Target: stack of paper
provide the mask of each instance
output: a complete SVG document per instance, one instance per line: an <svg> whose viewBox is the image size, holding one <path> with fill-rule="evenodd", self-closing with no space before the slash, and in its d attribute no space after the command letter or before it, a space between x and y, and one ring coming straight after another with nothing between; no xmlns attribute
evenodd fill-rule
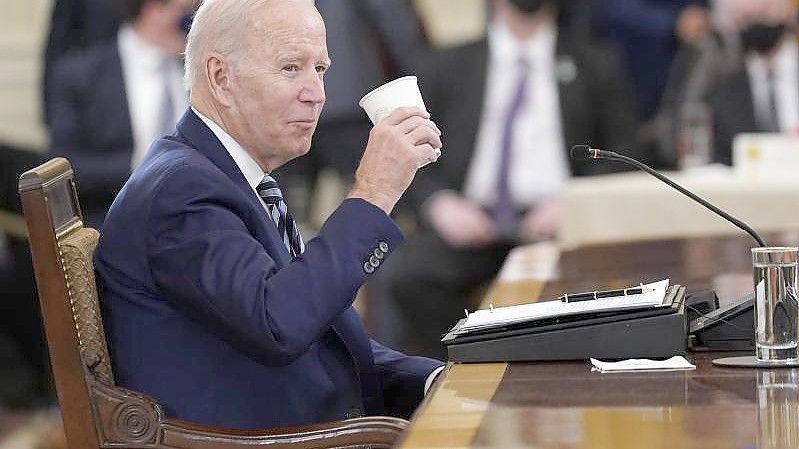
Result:
<svg viewBox="0 0 799 449"><path fill-rule="evenodd" d="M649 308L662 306L669 283L668 279L657 282L643 285L644 290L652 290L641 294L595 299L575 302L549 301L513 306L480 310L470 313L465 321L455 333L464 334L484 329L489 329L524 322L553 317L582 314L594 312L615 311Z"/></svg>

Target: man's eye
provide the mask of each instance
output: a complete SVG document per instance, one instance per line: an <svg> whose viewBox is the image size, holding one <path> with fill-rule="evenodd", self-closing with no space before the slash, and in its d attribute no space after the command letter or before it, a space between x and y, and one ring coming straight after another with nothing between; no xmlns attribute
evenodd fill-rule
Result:
<svg viewBox="0 0 799 449"><path fill-rule="evenodd" d="M319 65L317 66L316 67L316 71L321 74L327 73L328 67L324 65Z"/></svg>
<svg viewBox="0 0 799 449"><path fill-rule="evenodd" d="M295 72L299 71L299 66L295 64L288 64L290 65L285 65L283 68L284 71L291 72Z"/></svg>

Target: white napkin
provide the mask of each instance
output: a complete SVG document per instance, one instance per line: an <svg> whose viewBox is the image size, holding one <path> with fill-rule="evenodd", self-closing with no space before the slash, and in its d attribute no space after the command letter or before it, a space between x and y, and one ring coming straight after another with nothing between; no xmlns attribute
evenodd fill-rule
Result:
<svg viewBox="0 0 799 449"><path fill-rule="evenodd" d="M603 373L608 372L649 371L689 370L696 369L696 366L687 361L683 356L675 356L666 360L634 359L629 359L616 362L605 362L592 358L590 359L593 366L592 371L598 371Z"/></svg>

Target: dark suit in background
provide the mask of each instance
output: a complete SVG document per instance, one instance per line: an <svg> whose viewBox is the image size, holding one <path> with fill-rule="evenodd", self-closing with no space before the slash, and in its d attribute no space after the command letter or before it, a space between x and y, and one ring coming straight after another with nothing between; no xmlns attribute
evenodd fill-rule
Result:
<svg viewBox="0 0 799 449"><path fill-rule="evenodd" d="M495 275L513 243L501 243L482 248L455 249L446 244L434 230L423 227L418 234L403 247L387 268L386 278L391 296L408 324L407 334L408 348L426 355L442 355L439 338L463 313L475 288ZM410 205L420 207L435 193L444 190L462 191L475 148L483 108L489 59L489 47L486 39L475 43L437 53L420 70L422 91L428 109L445 137L444 153L438 162L420 170L408 195ZM601 48L561 30L557 38L555 64L573 66L576 70L573 77L562 77L558 85L562 128L566 152L572 145L589 143L599 148L616 149L635 157L642 156L632 153L636 121L628 86L624 82L615 59ZM593 174L621 168L613 164L598 164L570 161L571 174L579 176Z"/></svg>
<svg viewBox="0 0 799 449"><path fill-rule="evenodd" d="M52 80L54 68L62 57L91 46L114 38L121 22L121 15L118 0L55 0L53 7L50 29L44 56L43 97L43 103L46 121L50 121L49 87Z"/></svg>
<svg viewBox="0 0 799 449"><path fill-rule="evenodd" d="M67 56L58 62L52 76L48 98L51 117L50 124L51 155L67 157L75 168L77 182L81 202L90 225L97 227L101 224L106 211L131 172L131 160L134 142L123 73L116 39L111 39L105 43L93 45L81 52Z"/></svg>
<svg viewBox="0 0 799 449"><path fill-rule="evenodd" d="M706 7L708 0L600 0L594 9L601 28L611 43L618 46L631 73L639 112L641 118L649 118L654 114L659 104L661 95L666 84L668 73L679 44L675 34L678 19L683 9L692 5Z"/></svg>
<svg viewBox="0 0 799 449"><path fill-rule="evenodd" d="M227 150L199 117L189 110L179 124L177 134L157 141L141 166L134 172L109 212L95 257L110 352L119 385L149 394L163 404L168 415L198 423L239 428L278 427L349 418L364 414L392 414L407 417L422 398L425 379L442 362L400 354L370 340L351 304L356 291L369 275L363 263L378 254L384 259L403 240L399 231L383 210L359 198L344 201L298 259L293 261L276 226Z"/></svg>

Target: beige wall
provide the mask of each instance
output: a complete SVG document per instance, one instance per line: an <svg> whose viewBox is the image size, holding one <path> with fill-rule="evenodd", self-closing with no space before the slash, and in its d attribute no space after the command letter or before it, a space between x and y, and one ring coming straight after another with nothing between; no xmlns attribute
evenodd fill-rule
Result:
<svg viewBox="0 0 799 449"><path fill-rule="evenodd" d="M447 47L473 40L483 35L485 26L485 0L415 0L415 4L422 18L429 36L436 47Z"/></svg>
<svg viewBox="0 0 799 449"><path fill-rule="evenodd" d="M49 23L51 0L3 0L2 5L3 12L0 16L0 143L35 149L43 149L46 139L45 132L40 120L40 94L41 62L44 43Z"/></svg>

